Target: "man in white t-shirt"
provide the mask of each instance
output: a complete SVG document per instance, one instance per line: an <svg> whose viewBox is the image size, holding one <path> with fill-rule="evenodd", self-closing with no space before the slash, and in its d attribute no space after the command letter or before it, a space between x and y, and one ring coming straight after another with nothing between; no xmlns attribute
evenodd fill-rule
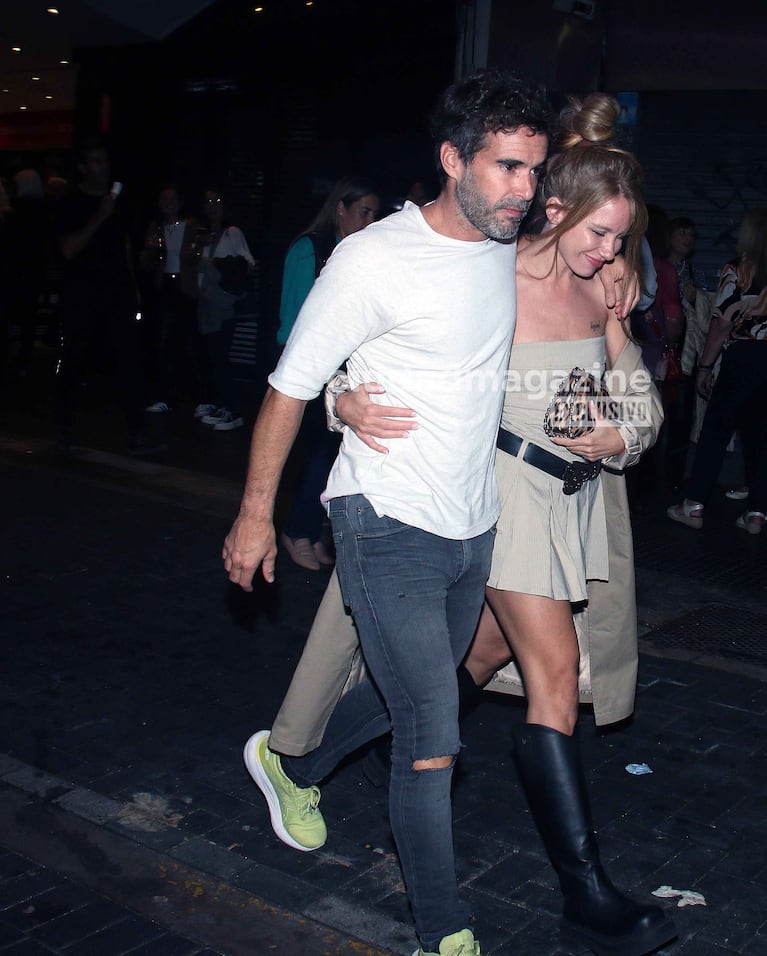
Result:
<svg viewBox="0 0 767 956"><path fill-rule="evenodd" d="M412 205L340 243L306 300L275 373L254 429L248 477L239 515L224 543L223 558L231 580L249 591L259 564L266 581L273 581L276 547L271 513L279 479L306 405L347 358L350 384L379 381L393 404L419 408L419 426L406 441L392 442L387 455L376 454L348 431L324 494L333 526L341 586L357 625L372 678L348 693L337 706L320 747L309 756L283 761L268 749L268 733L255 734L245 748L246 765L269 802L273 827L283 841L301 850L317 849L326 840L316 785L343 756L393 725L390 817L423 954L476 953L480 948L469 928L469 910L458 897L453 858L450 790L452 769L459 746L456 666L468 648L481 608L499 505L494 475L494 449L515 318L515 237L534 194L546 154L549 111L542 94L509 74L488 71L454 85L443 96L433 118L433 134L444 185L438 199L422 208Z"/></svg>

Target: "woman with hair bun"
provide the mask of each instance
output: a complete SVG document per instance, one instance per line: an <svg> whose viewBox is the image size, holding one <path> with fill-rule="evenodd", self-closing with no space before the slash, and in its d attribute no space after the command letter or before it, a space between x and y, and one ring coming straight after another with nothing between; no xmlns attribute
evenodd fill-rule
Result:
<svg viewBox="0 0 767 956"><path fill-rule="evenodd" d="M544 225L539 234L520 238L517 260L517 318L496 458L496 471L502 505L484 611L470 652L458 675L463 705L496 675L489 689L527 695L526 723L513 729L517 767L534 818L556 870L564 900L563 928L597 954L644 956L675 937L675 927L658 906L635 903L614 887L601 864L575 730L579 698L592 701L598 725L622 720L633 711L637 664L635 602L630 525L623 473L654 442L662 417L659 398L634 342L604 300L598 271L623 249L627 265L636 271L646 216L638 161L612 143L619 104L606 94L592 94L563 114L559 151L550 160L539 193ZM577 370L590 370L594 392L606 369L613 375L610 405L620 410L608 420L593 403L589 410L596 426L575 437L557 437L550 429L559 382ZM418 411L370 404L367 392L383 392L378 385L365 385L338 399L338 413L369 446L386 451L379 441L404 436L412 426L401 419ZM644 414L630 415L631 400ZM579 695L579 670L586 673Z"/></svg>
<svg viewBox="0 0 767 956"><path fill-rule="evenodd" d="M579 670L588 671L597 724L626 718L633 710L636 669L636 624L614 615L622 600L633 610L633 565L620 567L619 555L632 554L624 477L602 472L602 466L619 471L634 463L656 435L649 419L633 422L625 400L608 420L592 405L596 427L575 438L551 435L551 408L559 379L575 368L589 370L598 383L606 370L622 371L629 384L639 371L647 410L658 400L637 347L605 304L597 272L623 249L628 266L636 270L646 219L639 163L612 143L619 104L605 94L592 94L563 115L560 151L551 158L539 193L545 219L541 234L520 239L517 266L518 313L496 460L496 471L502 502L485 609L466 666L476 685L483 686L512 656L515 664L501 672L492 689L523 689L527 699L526 723L514 728L515 760L530 809L556 870L564 900L564 928L599 955L644 956L676 935L673 925L659 907L635 903L615 888L601 865L575 729L579 702ZM568 488L567 469L580 476ZM610 397L622 398L617 380Z"/></svg>

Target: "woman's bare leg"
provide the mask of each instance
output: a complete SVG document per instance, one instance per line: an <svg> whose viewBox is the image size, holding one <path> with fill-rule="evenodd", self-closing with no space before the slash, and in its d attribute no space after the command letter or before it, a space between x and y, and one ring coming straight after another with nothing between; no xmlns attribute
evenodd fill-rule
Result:
<svg viewBox="0 0 767 956"><path fill-rule="evenodd" d="M493 613L486 601L483 607L475 635L464 665L476 685L481 687L489 681L498 669L508 663L512 656L510 646Z"/></svg>
<svg viewBox="0 0 767 956"><path fill-rule="evenodd" d="M576 723L578 707L578 677L579 655L578 644L569 601L557 600L541 596L486 588L487 601L511 648L515 660L522 674L528 703L527 722L551 728L567 735L572 735ZM490 634L484 637L490 647Z"/></svg>

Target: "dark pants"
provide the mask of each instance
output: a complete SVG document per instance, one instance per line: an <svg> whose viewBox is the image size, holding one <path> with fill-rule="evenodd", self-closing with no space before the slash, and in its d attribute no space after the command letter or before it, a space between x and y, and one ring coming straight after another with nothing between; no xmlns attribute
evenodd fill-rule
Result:
<svg viewBox="0 0 767 956"><path fill-rule="evenodd" d="M200 376L198 354L195 341L197 334L196 301L183 293L179 286L179 277L163 276L162 286L153 297L149 318L151 323L150 340L150 377L153 399L165 401L174 405L184 394L196 399L200 391Z"/></svg>
<svg viewBox="0 0 767 956"><path fill-rule="evenodd" d="M664 419L654 451L657 456L658 469L669 486L675 488L682 484L689 445L692 412L692 400L694 384L689 376L684 376L676 381L658 383L663 403Z"/></svg>
<svg viewBox="0 0 767 956"><path fill-rule="evenodd" d="M42 289L42 276L36 273L23 273L16 276L11 288L11 299L10 308L12 317L16 319L19 326L20 341L17 362L20 369L27 370L31 362L36 334L36 320L39 300Z"/></svg>
<svg viewBox="0 0 767 956"><path fill-rule="evenodd" d="M299 456L300 476L289 515L284 528L285 534L292 538L307 538L313 543L320 540L325 513L320 497L326 486L329 473L338 453L341 435L328 431L323 399L321 395L307 405L296 445Z"/></svg>
<svg viewBox="0 0 767 956"><path fill-rule="evenodd" d="M143 410L144 398L141 366L139 329L136 320L137 303L133 290L128 287L102 287L84 283L76 283L67 287L62 294L60 312L62 336L62 350L56 376L56 422L60 429L71 430L75 420L76 396L88 357L101 347L113 363L117 396L124 410L129 436L135 436L140 432L144 417Z"/></svg>
<svg viewBox="0 0 767 956"><path fill-rule="evenodd" d="M687 490L687 498L705 503L719 475L726 449L732 435L745 419L751 428L752 449L759 451L749 451L750 488L747 510L767 513L767 415L764 411L764 395L767 384L767 341L738 341L730 345L723 356L719 374L705 414Z"/></svg>
<svg viewBox="0 0 767 956"><path fill-rule="evenodd" d="M237 418L240 413L240 403L239 392L230 358L230 353L237 322L236 317L222 322L219 330L202 336L206 353L206 363L202 401L227 409Z"/></svg>

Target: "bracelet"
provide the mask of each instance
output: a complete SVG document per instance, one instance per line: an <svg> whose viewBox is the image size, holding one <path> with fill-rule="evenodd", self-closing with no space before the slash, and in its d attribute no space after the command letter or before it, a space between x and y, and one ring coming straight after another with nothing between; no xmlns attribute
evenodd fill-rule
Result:
<svg viewBox="0 0 767 956"><path fill-rule="evenodd" d="M712 370L714 366L713 364L711 365L698 365L697 367L698 371L703 370Z"/></svg>

